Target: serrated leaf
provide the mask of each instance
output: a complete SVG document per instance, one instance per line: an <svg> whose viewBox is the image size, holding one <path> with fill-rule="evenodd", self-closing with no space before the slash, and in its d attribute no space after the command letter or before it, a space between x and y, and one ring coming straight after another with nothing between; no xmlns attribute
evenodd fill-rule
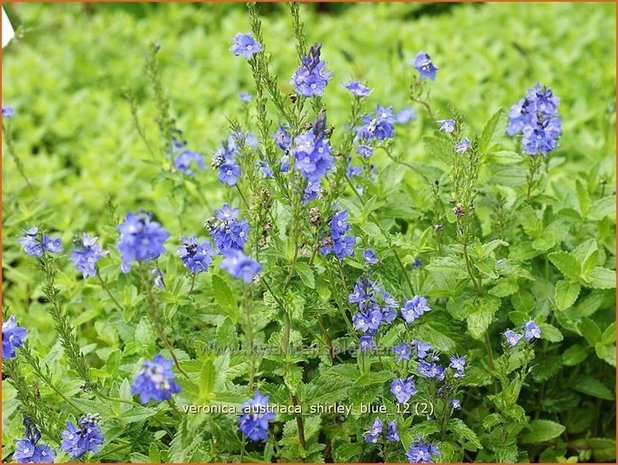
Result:
<svg viewBox="0 0 618 465"><path fill-rule="evenodd" d="M504 110L500 107L490 118L485 125L478 140L478 147L480 152L484 153L491 149L495 144L498 138L504 133L505 127Z"/></svg>
<svg viewBox="0 0 618 465"><path fill-rule="evenodd" d="M576 189L577 197L578 201L579 211L582 217L587 217L588 213L590 210L590 202L591 204L590 198L587 187L578 179L576 182Z"/></svg>
<svg viewBox="0 0 618 465"><path fill-rule="evenodd" d="M563 341L564 337L558 328L550 324L546 323L540 323L539 326L541 330L541 338L546 340L550 342L558 342Z"/></svg>
<svg viewBox="0 0 618 465"><path fill-rule="evenodd" d="M313 271L308 263L299 261L295 265L295 269L300 277L304 285L311 289L315 289L315 279Z"/></svg>
<svg viewBox="0 0 618 465"><path fill-rule="evenodd" d="M581 267L576 258L571 254L567 252L561 251L549 253L548 257L554 266L566 277L574 281L578 281L580 276Z"/></svg>
<svg viewBox="0 0 618 465"><path fill-rule="evenodd" d="M454 433L459 442L463 443L467 442L471 444L473 448L466 447L467 450L472 450L474 451L483 448L475 432L466 425L461 419L457 418L450 418L447 424L447 429Z"/></svg>
<svg viewBox="0 0 618 465"><path fill-rule="evenodd" d="M581 288L578 283L565 280L561 280L556 283L554 300L559 311L563 311L567 309L573 305L577 299L579 295Z"/></svg>
<svg viewBox="0 0 618 465"><path fill-rule="evenodd" d="M572 386L572 389L585 394L602 399L611 401L614 400L614 394L607 386L597 379L589 376L587 377L578 379Z"/></svg>
<svg viewBox="0 0 618 465"><path fill-rule="evenodd" d="M577 365L586 359L588 354L588 349L582 345L576 344L566 349L562 356L563 364L567 366L573 366Z"/></svg>
<svg viewBox="0 0 618 465"><path fill-rule="evenodd" d="M584 286L596 289L611 289L615 288L616 282L616 274L615 270L610 269L602 267L595 267L588 273L584 277Z"/></svg>
<svg viewBox="0 0 618 465"><path fill-rule="evenodd" d="M602 335L599 326L590 318L583 318L577 326L582 335L591 346L593 346L600 341Z"/></svg>
<svg viewBox="0 0 618 465"><path fill-rule="evenodd" d="M235 324L238 320L238 313L237 302L235 297L227 283L218 275L212 275L212 288L215 301L224 312L231 318Z"/></svg>
<svg viewBox="0 0 618 465"><path fill-rule="evenodd" d="M597 200L592 203L588 217L589 220L598 221L603 219L607 217L615 217L616 211L616 200L614 196L608 196Z"/></svg>
<svg viewBox="0 0 618 465"><path fill-rule="evenodd" d="M467 317L468 329L472 337L478 340L482 338L493 320L493 318L501 303L500 299L490 296L486 296L477 301L478 308Z"/></svg>
<svg viewBox="0 0 618 465"><path fill-rule="evenodd" d="M523 430L520 439L522 443L529 444L535 444L545 442L555 438L561 435L565 431L566 427L553 421L541 419L536 419L529 422L528 429Z"/></svg>

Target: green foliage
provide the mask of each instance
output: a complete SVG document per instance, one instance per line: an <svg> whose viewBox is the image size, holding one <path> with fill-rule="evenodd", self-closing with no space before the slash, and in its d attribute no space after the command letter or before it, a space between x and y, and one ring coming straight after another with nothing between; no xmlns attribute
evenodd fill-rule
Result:
<svg viewBox="0 0 618 465"><path fill-rule="evenodd" d="M105 442L101 452L84 457L89 461L157 462L406 461L406 449L418 438L438 444L443 462L615 461L615 88L615 6L610 4L527 4L443 5L402 3L337 6L327 12L308 5L248 6L211 4L17 4L8 11L25 32L3 52L3 103L15 107L16 117L4 121L3 200L3 300L5 318L13 314L28 331L27 343L3 364L3 460L10 460L26 415L34 420L47 443L57 450L64 423L98 411ZM361 252L372 247L379 259L370 276L399 301L426 295L433 310L407 327L400 319L376 338L384 349L417 338L431 343L439 353L467 355L466 376L452 381L453 392L439 393L437 384L417 375L416 411L402 413L389 389L392 380L415 372L412 367L395 361L391 353L359 354L348 297L357 278L368 271ZM225 202L238 206L252 227L246 252L265 266L256 281L246 285L220 269L217 257L208 273L191 275L174 253L183 235L207 236L202 224ZM336 166L316 203L302 204L296 170L264 180L256 166L260 155L274 167L282 156L271 135L283 120L296 135L322 111L327 111ZM559 147L546 158L531 160L505 132L508 108L538 81L551 87L560 100L563 132ZM116 228L127 211L150 210L170 233L166 254L156 262L164 275L165 289L156 289L146 266L123 275L119 269ZM192 148L210 157L232 130L254 131L261 143L260 153L241 146L243 176L236 189L221 184L212 168L185 177L165 155L177 126ZM354 154L353 134L346 129L377 104L416 109L417 120L397 127L395 140L378 146L370 161L377 169L372 181L368 164L354 183L346 174L345 156ZM279 413L266 441L251 443L238 431L237 414L188 412L191 406L239 408L257 389L269 395L272 404L302 406L304 414ZM181 390L170 403L140 405L130 389L141 362L159 352L173 359ZM289 77L313 42L323 42L322 54L334 76L322 98L293 98ZM317 252L336 204L347 210L356 240L355 255L340 261ZM95 234L110 254L101 260L97 277L82 279L67 258L74 233ZM33 224L62 238L66 252L40 261L24 255L16 240ZM233 34L252 31L267 50L248 62L228 51ZM377 417L398 422L401 442L374 445L362 439ZM427 50L440 68L436 82L414 81L416 71L407 64L418 50ZM509 348L502 333L532 320L541 328L541 339ZM367 102L352 99L340 83L354 77L374 89ZM318 414L306 411L315 404L350 406L351 412ZM455 118L455 134L439 133L433 119ZM360 413L361 403L386 406L388 414ZM468 136L472 147L462 155L455 152L452 144ZM255 95L249 106L238 101L240 90ZM462 410L449 406L456 394ZM60 451L56 461L70 460Z"/></svg>

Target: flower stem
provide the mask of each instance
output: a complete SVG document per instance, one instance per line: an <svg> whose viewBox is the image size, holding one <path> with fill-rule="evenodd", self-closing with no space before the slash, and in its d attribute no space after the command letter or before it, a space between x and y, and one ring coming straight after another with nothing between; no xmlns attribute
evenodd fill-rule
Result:
<svg viewBox="0 0 618 465"><path fill-rule="evenodd" d="M99 271L97 267L96 271L96 275L102 287L117 307L121 312L124 312L124 308L122 306L114 296L113 294L101 276Z"/></svg>

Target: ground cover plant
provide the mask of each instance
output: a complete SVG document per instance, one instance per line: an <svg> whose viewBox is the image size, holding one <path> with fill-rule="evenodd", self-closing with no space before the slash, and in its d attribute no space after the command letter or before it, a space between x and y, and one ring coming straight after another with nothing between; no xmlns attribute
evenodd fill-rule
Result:
<svg viewBox="0 0 618 465"><path fill-rule="evenodd" d="M260 462L487 462L544 461L607 462L615 460L615 4L360 5L135 5L23 4L10 9L18 36L3 52L3 296L3 461Z"/></svg>

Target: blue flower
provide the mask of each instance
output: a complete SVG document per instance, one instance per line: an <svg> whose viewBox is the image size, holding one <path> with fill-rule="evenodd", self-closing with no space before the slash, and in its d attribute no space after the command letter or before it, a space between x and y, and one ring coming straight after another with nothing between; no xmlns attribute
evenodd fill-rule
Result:
<svg viewBox="0 0 618 465"><path fill-rule="evenodd" d="M416 119L416 114L413 108L404 108L395 114L394 119L396 123L401 124L405 124L415 119Z"/></svg>
<svg viewBox="0 0 618 465"><path fill-rule="evenodd" d="M239 95L240 100L243 102L248 103L252 100L252 96L250 93L244 92L240 92Z"/></svg>
<svg viewBox="0 0 618 465"><path fill-rule="evenodd" d="M7 360L15 356L15 349L21 347L23 344L23 339L26 337L27 333L26 329L17 325L14 315L11 315L9 319L2 324L2 358Z"/></svg>
<svg viewBox="0 0 618 465"><path fill-rule="evenodd" d="M142 367L135 377L131 387L131 393L140 396L140 403L145 404L152 400L159 402L170 399L172 394L180 392L180 387L175 380L175 375L172 369L172 360L165 359L161 354L157 354L151 361L144 361Z"/></svg>
<svg viewBox="0 0 618 465"><path fill-rule="evenodd" d="M194 176L195 172L190 168L191 164L193 163L201 170L205 169L204 156L201 154L190 150L186 150L182 152L175 158L174 163L175 167L181 172L189 176Z"/></svg>
<svg viewBox="0 0 618 465"><path fill-rule="evenodd" d="M363 336L359 338L359 348L361 352L365 352L369 350L376 349L377 349L377 347L374 340L371 336Z"/></svg>
<svg viewBox="0 0 618 465"><path fill-rule="evenodd" d="M297 93L306 97L317 96L321 96L333 73L325 69L325 62L320 59L321 51L321 44L318 43L310 47L309 54L301 58L302 64L296 71L289 82L295 87Z"/></svg>
<svg viewBox="0 0 618 465"><path fill-rule="evenodd" d="M98 452L104 440L99 427L97 424L98 420L98 415L85 415L80 418L77 427L71 422L67 422L65 431L62 434L61 449L69 454L67 455L72 458L79 458L89 451L94 453Z"/></svg>
<svg viewBox="0 0 618 465"><path fill-rule="evenodd" d="M243 413L238 420L240 430L249 440L254 441L266 440L268 437L269 422L275 418L275 414L268 407L269 395L264 396L260 391L257 391L252 399L243 404Z"/></svg>
<svg viewBox="0 0 618 465"><path fill-rule="evenodd" d="M425 342L416 340L413 340L410 344L413 349L415 350L416 356L420 359L424 359L432 348L432 344L430 343Z"/></svg>
<svg viewBox="0 0 618 465"><path fill-rule="evenodd" d="M233 134L228 137L228 139L222 142L222 146L217 150L213 156L211 164L212 168L220 170L218 176L219 181L230 186L236 185L237 181L241 174L241 171L236 159L239 149L237 142L241 142L242 146L249 140L254 140L248 135Z"/></svg>
<svg viewBox="0 0 618 465"><path fill-rule="evenodd" d="M375 420L370 429L364 433L364 437L366 442L373 443L377 443L377 442L383 431L383 425L381 419L375 419Z"/></svg>
<svg viewBox="0 0 618 465"><path fill-rule="evenodd" d="M228 250L233 249L242 250L248 239L250 227L246 219L237 219L239 208L232 208L226 203L219 209L215 211L216 218L211 218L207 220L205 226L209 231L210 235L214 240L216 246L222 254Z"/></svg>
<svg viewBox="0 0 618 465"><path fill-rule="evenodd" d="M270 178L273 176L273 172L267 160L265 159L261 159L259 163L259 166L261 170L263 178Z"/></svg>
<svg viewBox="0 0 618 465"><path fill-rule="evenodd" d="M393 124L396 120L392 112L392 107L385 107L377 105L374 117L370 115L365 115L360 119L364 124L355 128L356 134L356 138L362 141L366 141L375 140L380 141L394 137L394 128Z"/></svg>
<svg viewBox="0 0 618 465"><path fill-rule="evenodd" d="M406 323L410 324L416 319L422 316L426 312L430 311L431 309L425 297L416 295L411 300L407 300L404 302L404 306L401 310L402 317L405 319Z"/></svg>
<svg viewBox="0 0 618 465"><path fill-rule="evenodd" d="M378 259L375 253L372 249L365 249L363 253L364 258L367 263L371 265L374 265L378 263Z"/></svg>
<svg viewBox="0 0 618 465"><path fill-rule="evenodd" d="M439 126L439 130L445 133L450 134L454 132L455 128L455 120L451 119L446 119L442 120L438 120Z"/></svg>
<svg viewBox="0 0 618 465"><path fill-rule="evenodd" d="M529 90L527 96L512 106L509 112L509 120L506 132L510 136L523 135L522 144L524 152L534 156L539 154L545 155L557 147L559 138L562 134L562 121L558 113L559 99L553 95L553 90L538 84L533 88Z"/></svg>
<svg viewBox="0 0 618 465"><path fill-rule="evenodd" d="M427 443L420 439L419 439L412 442L407 452L407 456L410 463L433 463L432 459L439 455L440 453L439 447L431 443Z"/></svg>
<svg viewBox="0 0 618 465"><path fill-rule="evenodd" d="M117 246L117 248L120 253L122 262L121 269L124 274L131 270L133 260L138 262L155 260L165 252L164 242L169 238L169 234L158 222L151 220L151 214L144 212L138 212L137 214L131 213L127 214L124 221L117 228L120 233L120 237Z"/></svg>
<svg viewBox="0 0 618 465"><path fill-rule="evenodd" d="M249 59L255 54L262 51L264 49L260 43L256 42L252 34L245 33L239 33L234 36L234 40L230 48L230 49L234 54L235 56L239 56L243 55L247 59Z"/></svg>
<svg viewBox="0 0 618 465"><path fill-rule="evenodd" d="M330 230L330 236L323 240L323 244L320 251L325 256L331 253L333 253L340 259L353 255L353 248L356 242L356 238L351 235L346 235L351 229L347 219L347 210L342 210L335 213L329 222Z"/></svg>
<svg viewBox="0 0 618 465"><path fill-rule="evenodd" d="M45 252L56 253L62 252L63 248L61 244L61 240L58 238L54 239L45 234L41 236L37 227L32 227L24 232L24 236L18 240L19 244L23 246L24 252L29 255L41 258Z"/></svg>
<svg viewBox="0 0 618 465"><path fill-rule="evenodd" d="M251 283L255 276L263 269L262 265L252 259L246 255L240 250L229 249L224 252L224 258L221 264L221 267L237 279L241 279L246 283Z"/></svg>
<svg viewBox="0 0 618 465"><path fill-rule="evenodd" d="M532 320L530 320L523 325L522 328L524 331L524 337L526 341L530 341L534 339L541 339L541 330L539 326Z"/></svg>
<svg viewBox="0 0 618 465"><path fill-rule="evenodd" d="M367 333L374 333L382 324L390 324L397 317L397 302L386 292L374 283L362 275L356 282L353 292L348 297L349 303L355 303L358 305L360 312L354 315L352 319L355 329Z"/></svg>
<svg viewBox="0 0 618 465"><path fill-rule="evenodd" d="M357 147L356 151L360 156L364 158L369 158L372 154L373 156L373 149L372 147L367 145L362 144Z"/></svg>
<svg viewBox="0 0 618 465"><path fill-rule="evenodd" d="M185 267L194 274L207 271L212 261L212 258L215 253L211 246L211 242L205 241L199 243L196 236L190 237L183 237L182 243L180 247L178 247L177 251Z"/></svg>
<svg viewBox="0 0 618 465"><path fill-rule="evenodd" d="M96 265L99 260L108 253L97 243L98 239L87 234L83 234L81 239L74 240L75 247L71 254L70 260L74 262L76 269L82 273L84 278L96 275L97 271Z"/></svg>
<svg viewBox="0 0 618 465"><path fill-rule="evenodd" d="M20 463L53 463L56 452L48 446L44 444L37 444L41 437L39 431L30 418L24 416L23 423L25 430L25 438L17 440L14 448L15 450L12 457L13 461Z"/></svg>
<svg viewBox="0 0 618 465"><path fill-rule="evenodd" d="M450 361L449 367L454 369L456 372L453 377L459 378L464 376L464 372L466 364L466 357L464 356L461 357L451 356Z"/></svg>
<svg viewBox="0 0 618 465"><path fill-rule="evenodd" d="M469 138L465 137L465 138L455 144L454 149L456 153L461 154L465 153L469 148L470 146L470 142Z"/></svg>
<svg viewBox="0 0 618 465"><path fill-rule="evenodd" d="M295 166L299 171L302 177L308 181L308 187L306 193L306 197L312 197L317 191L321 180L334 166L334 162L330 152L331 148L329 142L325 137L325 117L321 114L315 121L312 129L296 137L291 152L295 160Z"/></svg>
<svg viewBox="0 0 618 465"><path fill-rule="evenodd" d="M426 52L421 51L418 52L413 61L410 62L420 74L420 78L423 79L428 78L435 81L436 76L436 72L439 68L434 65L430 57Z"/></svg>
<svg viewBox="0 0 618 465"><path fill-rule="evenodd" d="M13 118L15 113L13 107L9 106L2 105L2 117L5 118Z"/></svg>
<svg viewBox="0 0 618 465"><path fill-rule="evenodd" d="M153 281L156 287L160 289L164 289L165 288L164 277L161 271L158 267L156 267L152 270L153 280Z"/></svg>
<svg viewBox="0 0 618 465"><path fill-rule="evenodd" d="M387 425L387 430L386 437L387 441L392 442L398 442L400 439L396 420L392 420L394 421L390 421Z"/></svg>
<svg viewBox="0 0 618 465"><path fill-rule="evenodd" d="M512 347L514 347L523 336L523 335L516 332L511 329L507 329L503 334L505 338L508 345Z"/></svg>
<svg viewBox="0 0 618 465"><path fill-rule="evenodd" d="M366 97L371 93L371 89L358 81L351 81L343 86L350 91L354 96L361 97Z"/></svg>
<svg viewBox="0 0 618 465"><path fill-rule="evenodd" d="M290 150L292 143L292 139L288 131L284 126L280 124L276 132L273 136L277 145L282 151L286 152Z"/></svg>
<svg viewBox="0 0 618 465"><path fill-rule="evenodd" d="M406 403L417 392L414 380L414 376L411 376L406 379L402 378L393 380L390 386L390 390L393 394L399 403Z"/></svg>
<svg viewBox="0 0 618 465"><path fill-rule="evenodd" d="M461 405L459 400L454 398L453 400L452 398L450 403L452 408L457 410L461 409Z"/></svg>
<svg viewBox="0 0 618 465"><path fill-rule="evenodd" d="M397 358L397 362L399 362L403 360L410 360L411 354L410 346L406 343L401 343L393 348L394 353Z"/></svg>
<svg viewBox="0 0 618 465"><path fill-rule="evenodd" d="M427 360L419 360L417 366L417 370L418 374L426 378L435 379L439 381L443 381L445 377L445 369L436 363L425 361Z"/></svg>

